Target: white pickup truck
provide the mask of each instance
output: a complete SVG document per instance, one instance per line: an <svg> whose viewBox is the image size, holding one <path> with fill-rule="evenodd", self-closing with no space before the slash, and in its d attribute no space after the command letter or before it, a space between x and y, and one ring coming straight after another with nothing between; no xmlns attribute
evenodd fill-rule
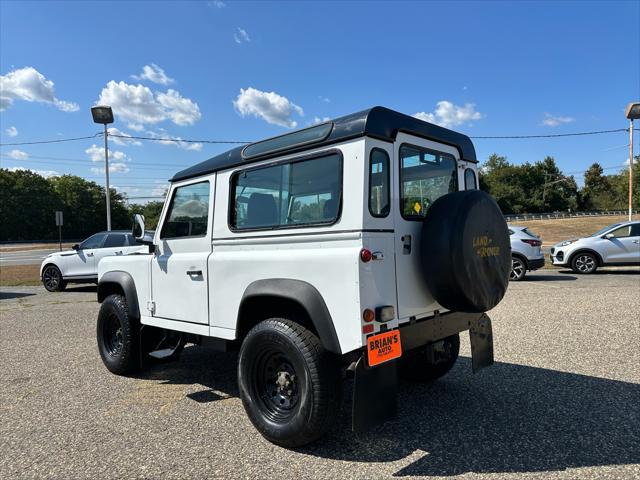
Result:
<svg viewBox="0 0 640 480"><path fill-rule="evenodd" d="M477 189L475 150L469 137L385 108L376 107L315 126L236 148L174 175L153 241L143 240L144 219L137 215L133 233L149 246L144 254L104 258L99 265L98 300L102 303L97 324L98 347L105 366L113 373L126 374L143 367L149 358L176 360L186 342L239 352L238 378L240 397L253 424L270 441L290 448L318 440L336 422L341 403L345 371L353 372L353 428L362 429L395 416L397 375L419 381L432 381L448 372L458 357L460 331L470 331L473 371L493 363L491 322L485 313L501 300L507 288L511 263L508 229L495 200Z"/></svg>

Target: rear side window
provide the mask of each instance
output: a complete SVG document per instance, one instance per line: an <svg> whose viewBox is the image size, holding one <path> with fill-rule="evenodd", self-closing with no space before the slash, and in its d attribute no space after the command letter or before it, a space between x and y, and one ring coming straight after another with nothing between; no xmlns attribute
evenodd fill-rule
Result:
<svg viewBox="0 0 640 480"><path fill-rule="evenodd" d="M464 177L465 185L465 190L472 190L477 189L477 185L475 171L474 173L473 169L467 168L465 171Z"/></svg>
<svg viewBox="0 0 640 480"><path fill-rule="evenodd" d="M311 159L292 162L238 172L232 177L230 223L231 229L240 230L275 228L287 228L305 225L334 223L339 215L342 190L342 157L338 153Z"/></svg>
<svg viewBox="0 0 640 480"><path fill-rule="evenodd" d="M403 145L400 149L400 189L401 215L408 220L420 220L424 218L430 205L441 196L457 190L456 161L452 155L418 147Z"/></svg>
<svg viewBox="0 0 640 480"><path fill-rule="evenodd" d="M161 239L204 236L207 232L209 203L209 181L186 185L175 189L171 201L168 212L161 231Z"/></svg>
<svg viewBox="0 0 640 480"><path fill-rule="evenodd" d="M636 223L638 224L632 224L631 227L631 232L630 236L634 237L639 236L640 236L640 223Z"/></svg>
<svg viewBox="0 0 640 480"><path fill-rule="evenodd" d="M390 208L390 163L388 153L381 149L376 148L371 151L370 158L369 183L369 210L372 216L377 217L385 217L389 214Z"/></svg>
<svg viewBox="0 0 640 480"><path fill-rule="evenodd" d="M103 246L103 248L116 247L120 247L125 246L126 242L126 238L125 234L108 234Z"/></svg>

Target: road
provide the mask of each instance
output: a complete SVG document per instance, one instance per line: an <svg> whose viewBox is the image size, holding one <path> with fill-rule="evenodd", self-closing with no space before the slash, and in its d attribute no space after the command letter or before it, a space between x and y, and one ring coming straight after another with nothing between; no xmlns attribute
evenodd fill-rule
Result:
<svg viewBox="0 0 640 480"><path fill-rule="evenodd" d="M59 252L59 247L51 248L5 252L0 252L0 266L19 265L29 265L40 264L45 257L51 253Z"/></svg>
<svg viewBox="0 0 640 480"><path fill-rule="evenodd" d="M640 271L616 270L585 276L545 271L530 274L527 281L511 284L504 301L492 311L496 364L475 375L471 373L468 336L463 337L461 357L449 375L432 385L400 384L398 418L368 433L359 435L349 431L350 385L346 384L343 414L327 439L293 452L267 443L254 429L244 413L235 382L236 357L188 346L180 362L157 366L132 377L116 377L103 368L95 346L95 322L98 308L93 287L72 287L64 293L47 293L41 287L1 288L0 297L0 478L325 478L390 478L395 477L485 479L640 479Z"/></svg>

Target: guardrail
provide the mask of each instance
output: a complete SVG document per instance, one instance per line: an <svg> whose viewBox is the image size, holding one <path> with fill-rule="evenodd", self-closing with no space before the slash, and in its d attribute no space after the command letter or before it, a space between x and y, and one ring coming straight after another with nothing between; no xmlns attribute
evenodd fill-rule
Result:
<svg viewBox="0 0 640 480"><path fill-rule="evenodd" d="M519 221L540 220L587 217L602 216L615 216L628 215L628 210L616 210L612 211L600 211L578 212L557 212L528 214L514 214L504 215L506 222ZM633 210L632 213L637 215L640 211L639 210Z"/></svg>

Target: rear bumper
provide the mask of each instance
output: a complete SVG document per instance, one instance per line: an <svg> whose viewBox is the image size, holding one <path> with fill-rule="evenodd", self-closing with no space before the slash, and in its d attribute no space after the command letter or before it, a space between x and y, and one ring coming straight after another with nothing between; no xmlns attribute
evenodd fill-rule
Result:
<svg viewBox="0 0 640 480"><path fill-rule="evenodd" d="M536 259L528 260L528 269L531 270L535 270L539 269L543 267L545 263L545 259L544 256Z"/></svg>

